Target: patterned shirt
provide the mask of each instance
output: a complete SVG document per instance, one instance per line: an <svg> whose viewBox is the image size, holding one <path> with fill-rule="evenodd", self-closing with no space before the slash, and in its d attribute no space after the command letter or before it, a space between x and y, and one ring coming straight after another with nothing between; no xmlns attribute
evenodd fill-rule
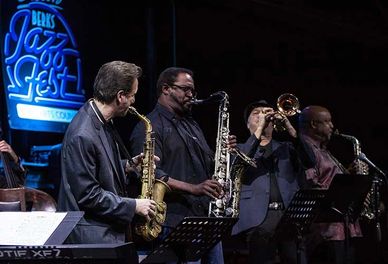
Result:
<svg viewBox="0 0 388 264"><path fill-rule="evenodd" d="M326 146L320 143L305 135L302 136L303 139L311 149L315 157L315 166L306 170L306 179L312 183L314 187L328 189L333 179L336 174L347 173L346 169L343 166L329 151ZM327 240L345 240L344 223L320 223L316 226L320 231L320 233L323 238ZM349 225L350 237L358 237L362 236L361 230L358 221L354 223L350 223Z"/></svg>

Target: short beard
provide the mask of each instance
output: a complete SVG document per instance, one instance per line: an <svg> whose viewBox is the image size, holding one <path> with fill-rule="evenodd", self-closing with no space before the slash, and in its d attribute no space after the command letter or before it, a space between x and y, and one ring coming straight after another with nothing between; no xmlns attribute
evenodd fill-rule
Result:
<svg viewBox="0 0 388 264"><path fill-rule="evenodd" d="M174 107L175 112L176 112L180 115L185 116L187 115L191 115L192 104L184 103L180 103L178 98L173 94L171 94L172 99L175 103L177 107Z"/></svg>

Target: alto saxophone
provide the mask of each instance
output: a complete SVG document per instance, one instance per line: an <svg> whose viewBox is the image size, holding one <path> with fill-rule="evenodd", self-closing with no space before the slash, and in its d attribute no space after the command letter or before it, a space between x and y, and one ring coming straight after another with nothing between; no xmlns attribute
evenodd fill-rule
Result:
<svg viewBox="0 0 388 264"><path fill-rule="evenodd" d="M365 175L369 173L369 166L358 158L361 154L362 153L361 149L361 145L359 141L356 137L349 135L339 133L337 130L334 133L334 134L344 138L351 142L353 146L354 154L356 158L355 163L356 161L356 166L357 170L356 173ZM365 199L362 210L361 211L360 216L366 218L367 220L371 220L375 218L375 211L373 207L373 198L375 194L374 191L375 189L373 185L375 183L372 183L372 186Z"/></svg>
<svg viewBox="0 0 388 264"><path fill-rule="evenodd" d="M233 217L238 216L238 208L240 193L240 182L231 178L230 163L230 154L227 145L229 134L229 109L228 111L229 104L228 95L223 91L210 95L210 99L222 96L219 107L218 124L215 158L215 167L212 179L217 181L221 184L223 192L223 197L211 200L209 204L209 217ZM239 158L256 167L256 163L239 150L235 148L234 152Z"/></svg>
<svg viewBox="0 0 388 264"><path fill-rule="evenodd" d="M155 217L148 221L141 222L135 226L135 233L143 237L146 241L150 241L158 237L162 229L161 225L165 222L167 206L163 199L166 192L170 191L170 187L163 181L155 178L154 158L155 140L152 134L152 126L150 120L146 117L138 113L136 109L130 106L129 112L137 116L145 125L145 140L143 150L144 157L142 161L141 170L141 180L142 182L141 193L138 198L143 199L150 199L156 201L156 212Z"/></svg>

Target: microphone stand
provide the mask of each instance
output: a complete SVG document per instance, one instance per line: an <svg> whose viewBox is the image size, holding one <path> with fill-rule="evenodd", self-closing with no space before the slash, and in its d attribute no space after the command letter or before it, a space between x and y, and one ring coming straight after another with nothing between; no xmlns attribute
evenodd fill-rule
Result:
<svg viewBox="0 0 388 264"><path fill-rule="evenodd" d="M367 158L365 154L361 152L359 156L358 155L358 159L360 159L360 160L365 162L370 166L374 168L381 176L383 176L385 180L387 180L386 175L382 170L377 167L374 163Z"/></svg>
<svg viewBox="0 0 388 264"><path fill-rule="evenodd" d="M387 178L385 173L380 169L371 161L368 159L364 153L360 153L358 157L358 159L366 163L375 170L380 177L378 177L374 176L372 183L372 186L374 195L372 196L372 200L375 217L376 233L376 239L378 243L380 243L382 238L381 231L381 227L379 219L380 213L380 187L382 183L381 177L384 177L383 178L386 184L387 182Z"/></svg>

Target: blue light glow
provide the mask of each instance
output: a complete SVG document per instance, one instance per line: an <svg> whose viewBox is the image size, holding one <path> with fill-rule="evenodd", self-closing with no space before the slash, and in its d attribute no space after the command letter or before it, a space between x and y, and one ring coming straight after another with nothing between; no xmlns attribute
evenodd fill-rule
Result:
<svg viewBox="0 0 388 264"><path fill-rule="evenodd" d="M5 29L4 27L3 64L4 80L8 110L9 121L11 128L30 130L64 132L65 126L57 123L69 123L79 108L85 100L85 92L82 88L82 82L81 59L73 33L66 20L60 12L63 8L58 6L63 0L18 0L19 4L14 10L9 12L13 14L9 20L1 21L3 26L10 25ZM41 120L49 122L42 126ZM40 122L34 124L35 120Z"/></svg>
<svg viewBox="0 0 388 264"><path fill-rule="evenodd" d="M69 123L78 111L74 110L71 110L60 108L47 107L34 105L20 104L15 105L17 109L17 113L20 118L27 119L44 121L63 122Z"/></svg>

